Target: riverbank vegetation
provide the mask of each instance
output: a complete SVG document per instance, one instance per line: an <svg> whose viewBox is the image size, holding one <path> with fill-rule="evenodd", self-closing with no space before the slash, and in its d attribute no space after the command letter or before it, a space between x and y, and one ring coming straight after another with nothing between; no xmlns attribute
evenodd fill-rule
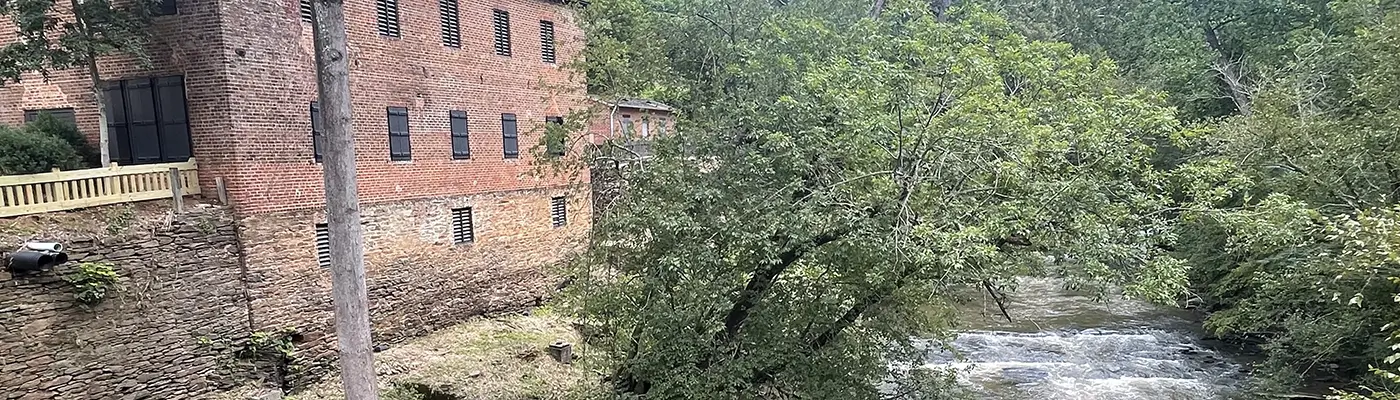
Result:
<svg viewBox="0 0 1400 400"><path fill-rule="evenodd" d="M1384 396L1393 357L1389 327L1400 313L1395 279L1400 272L1400 3L1393 0L1140 0L934 0L597 0L580 11L589 39L583 64L591 93L604 98L642 95L680 109L678 132L655 140L653 160L621 172L625 195L599 216L591 249L570 267L575 281L564 303L591 331L590 343L615 356L605 364L616 392L653 398L877 398L895 391L909 399L946 396L949 377L938 372L890 368L919 359L907 339L913 334L956 329L956 316L917 311L954 300L955 288L978 287L997 299L1016 275L1054 275L1083 288L1122 286L1130 296L1199 305L1210 313L1206 328L1224 339L1261 345L1267 355L1255 383L1259 392L1281 390L1314 378L1369 385ZM885 380L904 382L898 389L871 387Z"/></svg>

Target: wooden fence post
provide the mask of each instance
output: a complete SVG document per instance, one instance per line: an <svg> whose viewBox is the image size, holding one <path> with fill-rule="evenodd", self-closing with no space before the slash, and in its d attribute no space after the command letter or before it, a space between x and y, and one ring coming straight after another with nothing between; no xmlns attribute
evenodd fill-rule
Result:
<svg viewBox="0 0 1400 400"><path fill-rule="evenodd" d="M220 204L225 206L229 205L226 187L223 177L216 177L215 181L217 189L217 193L219 200Z"/></svg>
<svg viewBox="0 0 1400 400"><path fill-rule="evenodd" d="M182 183L179 167L171 167L169 170L169 176L176 215L184 212L183 202Z"/></svg>

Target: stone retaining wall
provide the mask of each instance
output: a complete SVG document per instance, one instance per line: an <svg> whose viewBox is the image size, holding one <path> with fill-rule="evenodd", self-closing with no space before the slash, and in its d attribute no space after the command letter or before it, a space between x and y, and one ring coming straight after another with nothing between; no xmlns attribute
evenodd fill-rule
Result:
<svg viewBox="0 0 1400 400"><path fill-rule="evenodd" d="M171 399L200 398L219 389L211 377L217 376L221 357L201 343L200 339L234 339L248 336L248 309L243 290L236 229L232 217L220 208L204 206L165 223L134 227L114 238L104 233L51 232L0 235L0 251L10 252L26 239L53 240L64 242L73 261L48 272L17 276L0 271L0 399ZM120 292L110 294L104 302L90 309L75 301L73 285L63 280L81 262L109 263L121 275Z"/></svg>

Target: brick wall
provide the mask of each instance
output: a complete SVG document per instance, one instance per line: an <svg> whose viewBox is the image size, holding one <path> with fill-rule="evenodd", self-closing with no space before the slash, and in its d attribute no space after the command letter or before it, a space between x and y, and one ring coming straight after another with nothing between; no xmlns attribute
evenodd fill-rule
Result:
<svg viewBox="0 0 1400 400"><path fill-rule="evenodd" d="M587 179L587 173L536 179L531 148L539 143L545 116L564 116L583 104L583 83L564 66L542 62L539 21L554 22L560 63L566 63L581 51L582 35L570 10L554 0L459 1L462 48L441 45L438 1L432 0L399 0L401 38L379 36L372 2L352 3L347 9L354 125L362 200L368 203L550 186ZM156 17L151 69L139 68L132 60L114 57L100 61L104 79L184 74L195 158L200 160L202 186L212 189L214 177L224 177L238 212L255 213L315 208L323 204L321 166L312 160L309 105L315 98L311 27L300 20L298 0L178 0L180 15ZM47 83L36 74L27 75L21 83L0 86L0 123L19 124L26 109L73 107L83 132L95 138L98 131L96 109L82 70L58 71ZM411 162L390 162L385 107L408 107L413 155ZM449 110L467 110L471 135L472 160L452 160L447 118ZM493 8L510 11L513 55L509 57L494 54L491 15ZM519 118L521 159L503 159L500 117L507 112ZM0 44L14 39L13 26L0 21Z"/></svg>
<svg viewBox="0 0 1400 400"><path fill-rule="evenodd" d="M150 230L135 229L132 236L77 234L63 228L37 236L1 235L0 246L7 252L27 240L61 238L74 261L55 270L32 275L13 276L0 271L0 399L76 399L199 398L218 389L208 376L219 375L220 355L198 342L195 338L232 339L248 336L248 308L244 298L233 217L219 208L203 208ZM123 278L121 291L114 294L90 311L73 300L73 285L61 279L79 262L111 263Z"/></svg>
<svg viewBox="0 0 1400 400"><path fill-rule="evenodd" d="M466 196L450 196L363 207L367 279L374 339L377 344L391 344L457 323L476 315L537 305L556 288L547 268L563 256L583 246L592 217L588 189L557 188L515 191ZM316 263L314 224L326 221L320 212L294 211L252 216L241 222L249 274L249 290L255 329L295 326L305 339L299 346L310 377L325 371L334 354L333 310L330 294L330 273ZM469 244L454 244L451 236L450 209L472 206L476 241ZM568 225L553 228L550 218L550 198L567 196Z"/></svg>
<svg viewBox="0 0 1400 400"><path fill-rule="evenodd" d="M460 1L461 49L441 45L438 1L432 0L399 0L401 38L379 36L372 2L354 3L347 9L353 116L361 199L367 203L555 186L573 180L586 180L586 174L540 179L533 176L533 156L527 149L538 143L542 131L537 128L546 116L564 115L580 104L583 86L564 67L544 63L540 57L539 20L554 20L561 63L581 49L581 34L572 20L573 14L556 2L539 0ZM238 94L232 98L232 131L238 134L236 165L225 177L240 211L255 213L317 208L323 202L321 165L314 162L308 106L315 98L311 28L300 20L296 0L250 0L227 8L225 16L232 27L226 40L230 49L243 50L228 70ZM408 108L413 161L389 161L386 106ZM453 160L451 156L448 111L461 110L468 112L472 160ZM491 11L495 7L511 12L513 57L496 56L492 49ZM519 160L504 160L500 118L504 112L518 115L522 153Z"/></svg>

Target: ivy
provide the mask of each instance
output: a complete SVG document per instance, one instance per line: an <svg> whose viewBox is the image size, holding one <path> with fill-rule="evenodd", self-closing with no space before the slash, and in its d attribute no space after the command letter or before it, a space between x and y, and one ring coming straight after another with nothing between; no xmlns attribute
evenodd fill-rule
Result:
<svg viewBox="0 0 1400 400"><path fill-rule="evenodd" d="M97 263L80 263L72 273L65 277L66 281L73 285L75 291L74 296L77 301L87 307L94 307L106 300L109 294L118 290L118 284L121 278L115 268L111 264Z"/></svg>

